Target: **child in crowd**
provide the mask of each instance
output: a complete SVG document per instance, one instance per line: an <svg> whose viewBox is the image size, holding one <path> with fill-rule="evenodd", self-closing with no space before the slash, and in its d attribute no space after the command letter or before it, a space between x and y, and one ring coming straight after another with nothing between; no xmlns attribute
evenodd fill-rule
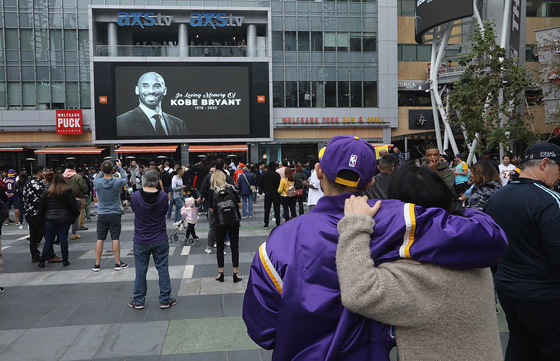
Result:
<svg viewBox="0 0 560 361"><path fill-rule="evenodd" d="M189 236L192 235L193 239L193 245L198 246L199 237L195 234L195 226L198 221L198 212L195 200L192 196L185 199L185 202L181 210L181 214L187 223L187 229L185 237L185 242L189 241Z"/></svg>

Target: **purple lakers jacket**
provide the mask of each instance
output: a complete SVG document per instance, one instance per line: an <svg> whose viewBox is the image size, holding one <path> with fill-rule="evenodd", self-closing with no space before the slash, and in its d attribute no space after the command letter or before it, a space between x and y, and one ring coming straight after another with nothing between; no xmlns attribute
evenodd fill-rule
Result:
<svg viewBox="0 0 560 361"><path fill-rule="evenodd" d="M389 350L395 345L391 327L350 312L342 306L335 261L338 238L337 224L344 215L344 201L350 194L323 196L310 214L302 215L275 229L266 242L261 245L252 264L243 307L243 317L250 337L261 347L274 350L272 359L277 361L298 360L356 360L389 361ZM489 267L494 265L507 248L506 235L487 214L474 210L466 210L466 217L452 216L437 208L428 209L394 200L383 201L380 211L375 216L376 225L371 240L371 254L376 264L404 258L409 258L457 269L468 269Z"/></svg>

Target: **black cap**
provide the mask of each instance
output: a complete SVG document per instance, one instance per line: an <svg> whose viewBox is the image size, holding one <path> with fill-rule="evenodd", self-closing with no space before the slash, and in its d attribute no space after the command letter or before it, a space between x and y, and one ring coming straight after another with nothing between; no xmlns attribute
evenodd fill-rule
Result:
<svg viewBox="0 0 560 361"><path fill-rule="evenodd" d="M560 147L554 144L550 143L538 143L533 145L526 149L525 154L523 161L524 162L532 160L537 160L541 159L548 158L552 160L558 164L560 164Z"/></svg>

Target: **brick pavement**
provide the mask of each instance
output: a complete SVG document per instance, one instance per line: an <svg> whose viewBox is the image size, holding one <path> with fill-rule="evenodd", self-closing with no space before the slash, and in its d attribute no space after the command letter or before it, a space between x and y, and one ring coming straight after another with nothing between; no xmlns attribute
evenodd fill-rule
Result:
<svg viewBox="0 0 560 361"><path fill-rule="evenodd" d="M0 285L7 289L0 297L0 360L42 360L148 360L261 361L270 360L271 352L261 349L248 338L241 316L242 302L250 264L258 247L270 233L262 228L262 201L255 207L256 217L242 220L240 235L240 271L245 280L237 284L232 283L231 259L227 248L225 275L227 282L219 283L214 280L217 271L215 254L204 254L207 230L207 223L203 216L196 232L201 238L201 247L189 247L180 241L170 244L170 272L172 287L172 296L178 299L177 305L167 310L159 310L158 297L157 273L152 264L148 273L148 292L145 310L135 310L128 307L127 302L132 293L134 275L132 246L133 216L129 209L123 217L123 231L121 237L121 259L131 265L129 269L113 271L114 259L110 250L111 242L105 242L100 272L95 273L90 270L94 262L95 217L86 225L90 230L81 232L82 239L70 241L70 267L64 267L60 264L47 264L43 270L31 263L26 239L27 229L19 230L13 225L3 227L2 243L5 259L5 271L0 276ZM502 331L508 330L502 315L500 325ZM507 333L502 332L502 341L507 342ZM174 228L168 223L169 233Z"/></svg>

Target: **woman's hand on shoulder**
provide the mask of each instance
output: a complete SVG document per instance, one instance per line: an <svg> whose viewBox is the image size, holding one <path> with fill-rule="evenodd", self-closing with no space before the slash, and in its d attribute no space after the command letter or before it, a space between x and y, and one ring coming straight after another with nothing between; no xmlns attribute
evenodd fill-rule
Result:
<svg viewBox="0 0 560 361"><path fill-rule="evenodd" d="M345 200L344 214L345 216L356 215L365 215L370 217L374 217L379 210L381 206L381 201L377 201L373 207L370 207L367 202L368 200L368 196L357 197L353 195L351 197Z"/></svg>

